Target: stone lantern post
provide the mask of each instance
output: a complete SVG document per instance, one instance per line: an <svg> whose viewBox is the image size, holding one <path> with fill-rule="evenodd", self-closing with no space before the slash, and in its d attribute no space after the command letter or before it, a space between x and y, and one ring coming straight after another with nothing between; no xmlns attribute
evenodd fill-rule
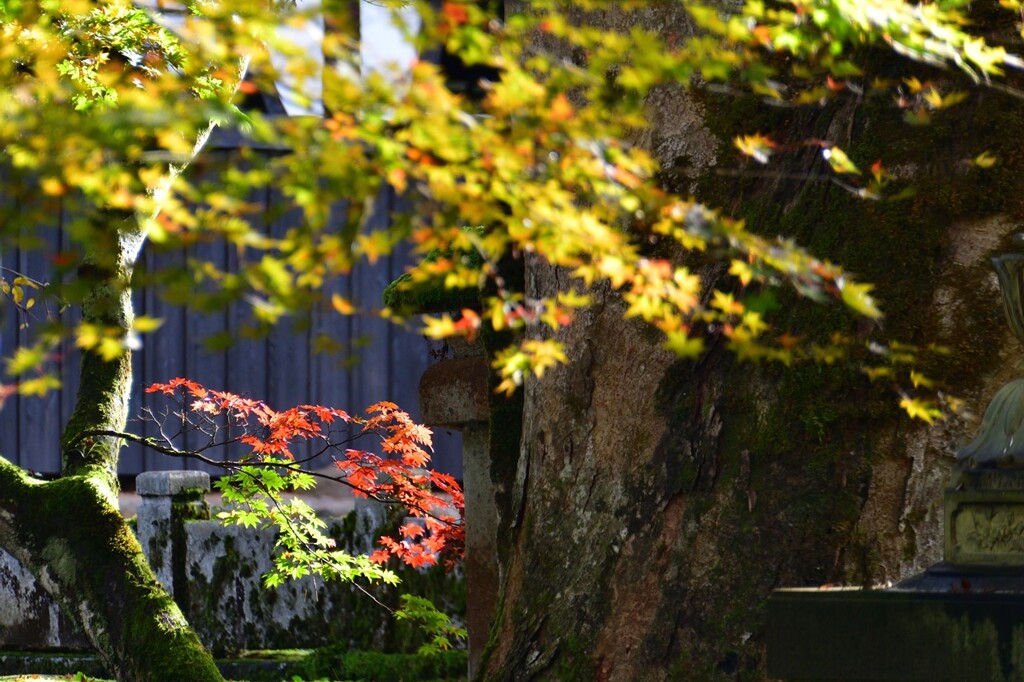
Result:
<svg viewBox="0 0 1024 682"><path fill-rule="evenodd" d="M420 412L423 423L429 426L453 429L462 432L463 488L465 498L466 550L464 565L466 583L469 677L474 676L487 643L490 626L496 611L500 580L497 547L497 538L502 519L492 467L490 440L491 405L490 392L490 370L486 349L479 338L470 344L459 337L448 340L449 354L424 372L419 385ZM480 291L474 287L447 290L414 285L406 275L393 282L384 292L383 301L388 307L407 315L456 311L468 308L480 310Z"/></svg>
<svg viewBox="0 0 1024 682"><path fill-rule="evenodd" d="M461 431L463 447L463 485L465 498L466 534L466 554L464 564L466 583L469 674L473 677L487 641L488 631L496 609L499 578L496 545L496 537L499 513L495 503L495 492L491 477L488 450L489 429L488 366L486 354L481 343L468 344L458 339L452 341L453 358L444 359L433 365L422 376L419 387L420 406L423 423L433 427L443 427Z"/></svg>

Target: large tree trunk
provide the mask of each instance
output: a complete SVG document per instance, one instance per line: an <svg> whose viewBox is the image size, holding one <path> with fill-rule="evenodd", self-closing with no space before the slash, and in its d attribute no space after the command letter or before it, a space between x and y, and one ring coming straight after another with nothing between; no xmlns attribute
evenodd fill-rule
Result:
<svg viewBox="0 0 1024 682"><path fill-rule="evenodd" d="M855 367L807 365L788 369L739 363L716 343L699 362L677 362L660 349L657 333L622 319L623 306L614 292L597 291L597 305L561 334L571 360L526 387L521 450L515 482L499 612L481 675L485 679L715 680L764 678L764 603L772 588L842 582L871 585L903 578L939 559L941 492L953 454L975 427L971 420L954 420L930 429L898 412L896 396L871 387ZM1002 349L1011 346L987 257L1005 246L1024 213L1024 160L1015 148L1024 130L1019 104L988 92L924 130L905 127L889 101L867 105L854 101L808 113L768 112L740 99L697 100L666 90L651 98L656 127L646 141L661 153L669 181L749 218L754 229L793 235L817 254L835 259L879 288L888 337L921 344L938 341L953 348L943 373L976 414L1009 373ZM859 161L879 159L913 177L919 193L905 202L873 203L857 200L835 185L812 181L821 161L813 148L771 182L701 172L701 162L729 154L710 137L781 130L791 139L818 137L835 141ZM778 323L806 336L838 326L853 334L866 332L836 308L816 308L784 296ZM541 297L567 285L564 274L534 263L527 273L527 297ZM1001 159L990 172L970 168L963 163L985 148ZM881 57L878 71L896 79L903 74L896 58ZM702 270L711 283L723 280L711 263ZM685 34L685 27L666 21L666 30Z"/></svg>
<svg viewBox="0 0 1024 682"><path fill-rule="evenodd" d="M91 431L124 432L132 377L130 351L108 362L94 351L83 352L78 400L62 437L62 478L46 483L30 478L21 470L0 457L0 546L30 569L43 587L81 628L109 669L121 681L223 680L210 655L203 647L175 603L157 581L140 546L118 509L117 463L120 439L90 435ZM129 331L133 312L128 281L145 236L133 229L134 218L101 213L110 242L106 249L99 247L79 274L90 282L93 290L83 304L83 321Z"/></svg>

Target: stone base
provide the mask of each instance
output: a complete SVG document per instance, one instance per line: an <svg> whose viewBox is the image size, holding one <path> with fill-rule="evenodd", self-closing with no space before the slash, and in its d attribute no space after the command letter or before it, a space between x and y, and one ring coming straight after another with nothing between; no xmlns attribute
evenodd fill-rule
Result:
<svg viewBox="0 0 1024 682"><path fill-rule="evenodd" d="M787 589L774 591L768 602L767 642L769 678L791 681L837 682L842 681L1003 682L1024 680L1024 575L965 572L945 565L889 590L833 589ZM995 585L1011 592L984 591ZM924 589L909 588L916 580Z"/></svg>
<svg viewBox="0 0 1024 682"><path fill-rule="evenodd" d="M963 565L959 566L943 562L930 567L924 572L900 582L891 589L895 591L921 592L968 593L988 594L993 593L1017 593L1024 594L1024 567L994 567Z"/></svg>
<svg viewBox="0 0 1024 682"><path fill-rule="evenodd" d="M944 558L946 563L959 566L1024 567L1024 469L979 468L955 471L952 486L945 492L945 535Z"/></svg>

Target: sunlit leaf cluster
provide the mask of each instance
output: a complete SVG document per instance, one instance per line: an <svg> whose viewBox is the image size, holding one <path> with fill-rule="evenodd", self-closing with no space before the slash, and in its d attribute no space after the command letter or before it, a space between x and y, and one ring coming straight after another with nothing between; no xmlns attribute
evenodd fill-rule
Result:
<svg viewBox="0 0 1024 682"><path fill-rule="evenodd" d="M451 648L453 643L466 640L468 634L466 629L453 623L450 617L437 609L432 602L424 598L404 593L401 598L401 608L396 611L396 617L403 620L414 622L429 636L429 640L418 648L418 654L429 655Z"/></svg>
<svg viewBox="0 0 1024 682"><path fill-rule="evenodd" d="M328 9L321 62L278 29L310 19L291 3L195 2L173 34L123 0L6 4L0 18L0 141L9 171L21 184L94 215L68 226L69 245L51 257L62 276L51 280L40 273L16 273L53 283L42 292L57 307L81 303L89 289L70 284L79 265L118 267L115 235L135 231L145 236L148 248L174 250L211 242L231 251L231 271L191 256L185 268L127 274L119 286L154 287L168 299L206 310L239 300L249 306L254 330L319 306L343 314L362 312L338 293L326 300L320 291L328 283L408 242L421 254L443 254L410 271L409 286L477 287L486 294L479 305L426 321L429 335L476 334L482 325L517 332L513 345L493 357L505 391L565 360L557 334L589 300L586 288L605 282L624 300L626 313L658 328L666 348L694 358L719 336L743 359L835 360L865 343L827 343L777 329L771 311L745 305L765 287L784 287L815 300L845 305L852 317L881 318L870 288L837 265L815 257L765 225L747 226L688 196L673 195L659 180L660 165L650 152L632 143L647 124L646 101L653 88L673 87L751 93L773 106L816 107L840 97L885 96L915 124L963 102L975 84L994 87L1003 73L1022 64L994 37L973 33L966 3L827 0L713 6L679 0L701 29L692 37L666 36L640 22L607 20L646 8L649 2L531 2L529 10L500 19L486 15L474 1L416 2L421 30L404 27L423 55L442 46L468 64L487 66L492 76L467 91L451 87L442 68L423 58L398 78L359 72L359 47L346 9ZM816 148L826 178L865 200L896 201L908 191L880 159L859 159L830 140L781 140L774 130L747 130L728 151L763 167L792 150ZM273 117L244 107L245 97L313 79L322 85L323 116ZM893 50L898 57L966 73L963 86L929 78L878 79L860 61L870 50ZM511 285L507 263L527 259L556 266L568 274L564 291L536 297ZM50 317L49 338L32 356L45 359L62 332L109 356L132 346L131 329L62 329ZM214 124L241 133L247 141L225 167L207 167L195 152ZM688 252L726 259L729 275L715 292L686 262ZM261 187L280 193L285 230L270 235L266 217L249 198ZM403 211L374 221L377 195L388 184L404 196ZM0 225L0 238L22 245L30 209L20 223ZM983 170L999 161L985 150L973 150L968 161ZM7 295L27 308L25 281ZM7 366L24 376L25 355ZM135 216L126 222L94 218L112 214Z"/></svg>

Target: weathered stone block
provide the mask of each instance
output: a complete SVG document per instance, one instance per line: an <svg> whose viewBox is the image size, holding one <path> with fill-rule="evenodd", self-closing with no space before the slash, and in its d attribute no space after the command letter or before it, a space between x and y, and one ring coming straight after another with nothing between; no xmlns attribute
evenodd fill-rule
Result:
<svg viewBox="0 0 1024 682"><path fill-rule="evenodd" d="M419 385L420 408L423 422L431 426L441 426L459 429L466 424L476 422L486 422L489 417L488 388L488 367L485 355L458 359L444 360L433 365L424 372Z"/></svg>
<svg viewBox="0 0 1024 682"><path fill-rule="evenodd" d="M200 471L163 471L145 472L138 475L135 480L136 490L142 497L165 496L176 496L193 493L204 493L210 491L210 477L208 473Z"/></svg>
<svg viewBox="0 0 1024 682"><path fill-rule="evenodd" d="M1016 469L972 469L958 472L952 487L945 493L945 536L944 559L947 564L966 566L1012 567L1024 566L1024 471Z"/></svg>
<svg viewBox="0 0 1024 682"><path fill-rule="evenodd" d="M238 650L288 647L305 648L358 639L358 646L384 647L398 630L395 619L354 585L308 577L271 589L263 587L261 576L270 569L275 548L275 533L211 522L202 491L210 486L207 474L199 472L152 472L137 487L144 499L139 508L137 535L160 580L168 587L202 641L219 654ZM13 556L0 551L0 647L5 649L86 648L89 642L73 629L52 600ZM345 550L359 554L372 550L376 529L388 518L387 510L375 502L359 501L350 517L329 520L328 532ZM443 608L462 610L461 579L455 576L429 577L439 572L410 569L399 570L411 590L430 597ZM0 660L0 674L17 670ZM449 590L456 597L446 606Z"/></svg>
<svg viewBox="0 0 1024 682"><path fill-rule="evenodd" d="M187 521L209 519L209 509L205 501L205 493L211 489L209 473L197 471L159 471L140 474L136 479L136 489L142 498L137 514L137 525L136 534L159 581L180 602L184 597L184 585L185 525Z"/></svg>

